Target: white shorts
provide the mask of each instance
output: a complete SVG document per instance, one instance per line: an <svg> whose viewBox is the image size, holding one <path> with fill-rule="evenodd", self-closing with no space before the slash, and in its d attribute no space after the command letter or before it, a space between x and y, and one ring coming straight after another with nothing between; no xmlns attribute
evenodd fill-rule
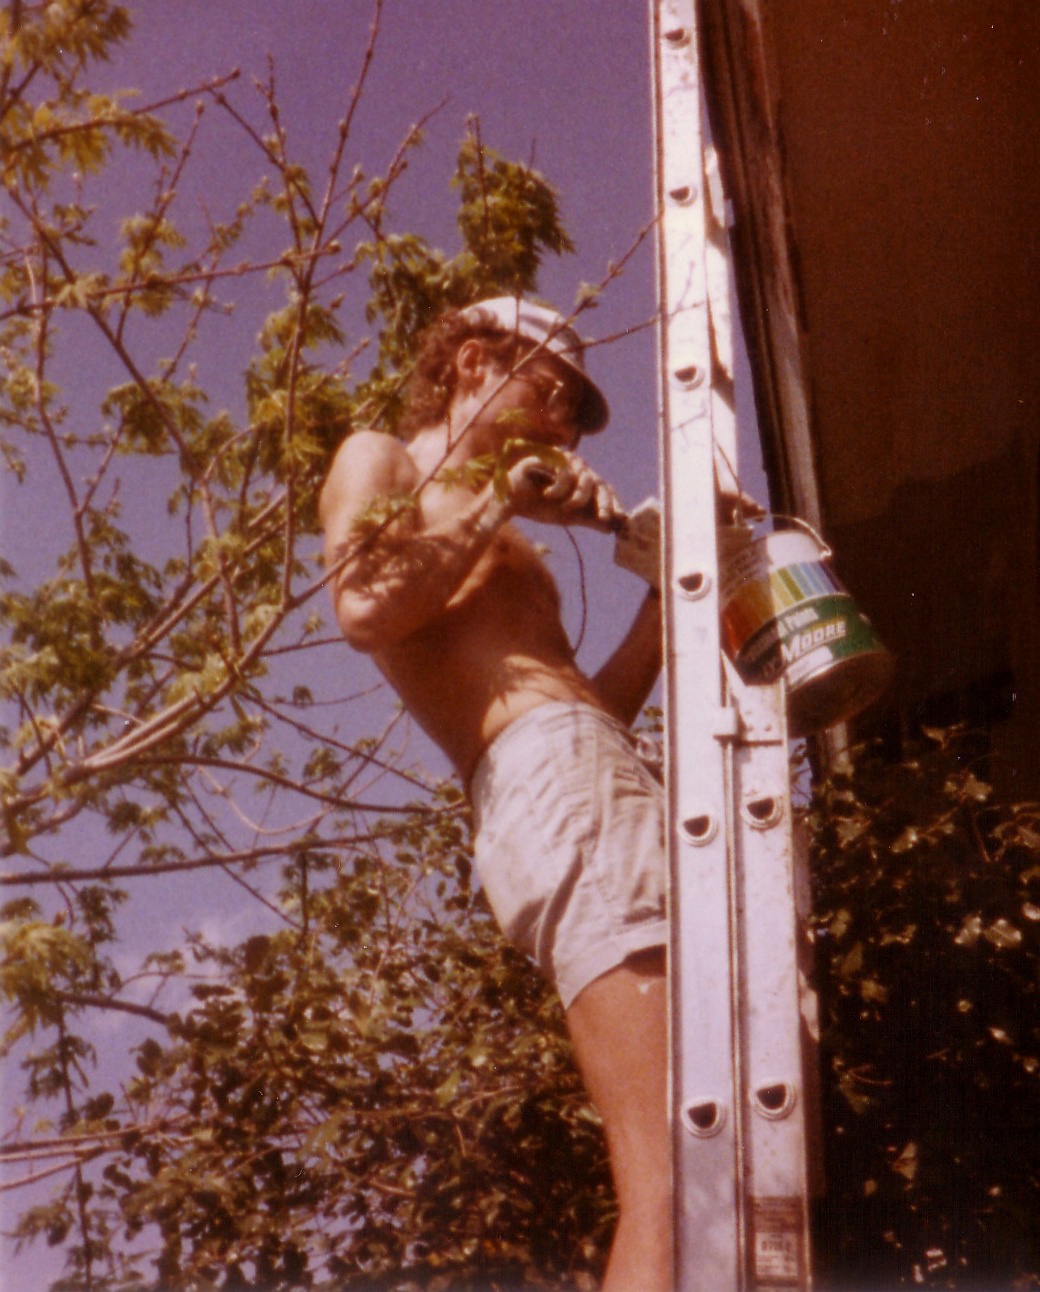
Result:
<svg viewBox="0 0 1040 1292"><path fill-rule="evenodd" d="M586 985L636 952L667 944L663 789L636 753L636 740L621 723L591 706L567 702L548 702L520 716L495 739L478 764L470 785L476 827L475 866L498 922L508 939L531 957L556 986L566 1008Z"/></svg>

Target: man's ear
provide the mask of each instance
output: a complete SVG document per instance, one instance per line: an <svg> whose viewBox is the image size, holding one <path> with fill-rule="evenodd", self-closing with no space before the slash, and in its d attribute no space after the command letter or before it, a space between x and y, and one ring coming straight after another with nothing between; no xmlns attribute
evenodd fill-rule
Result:
<svg viewBox="0 0 1040 1292"><path fill-rule="evenodd" d="M487 371L487 354L479 339L472 337L462 343L456 354L455 362L460 389L472 389L481 384Z"/></svg>

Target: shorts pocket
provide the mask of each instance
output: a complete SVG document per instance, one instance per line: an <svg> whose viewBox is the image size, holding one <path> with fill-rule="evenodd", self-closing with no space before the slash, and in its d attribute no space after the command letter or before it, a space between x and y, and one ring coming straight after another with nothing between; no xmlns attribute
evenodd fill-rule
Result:
<svg viewBox="0 0 1040 1292"><path fill-rule="evenodd" d="M647 769L626 749L617 751L617 758L600 760L598 791L596 802L596 828L587 863L596 884L615 921L615 928L622 929L664 916L666 900L663 796Z"/></svg>

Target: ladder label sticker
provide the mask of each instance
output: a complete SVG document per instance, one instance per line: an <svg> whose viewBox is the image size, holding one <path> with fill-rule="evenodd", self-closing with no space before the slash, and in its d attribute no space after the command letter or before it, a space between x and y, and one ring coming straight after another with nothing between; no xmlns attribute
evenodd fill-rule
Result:
<svg viewBox="0 0 1040 1292"><path fill-rule="evenodd" d="M765 1197L752 1199L754 1280L760 1285L801 1287L804 1280L803 1225L800 1199L796 1197Z"/></svg>

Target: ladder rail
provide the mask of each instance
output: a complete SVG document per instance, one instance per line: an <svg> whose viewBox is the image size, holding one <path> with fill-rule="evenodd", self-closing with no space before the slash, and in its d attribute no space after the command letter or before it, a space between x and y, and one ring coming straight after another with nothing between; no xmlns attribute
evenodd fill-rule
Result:
<svg viewBox="0 0 1040 1292"><path fill-rule="evenodd" d="M665 0L652 8L655 59L656 177L659 224L661 470L664 487L664 559L667 729L666 754L669 820L671 1082L677 1275L684 1292L690 1287L690 1224L698 1217L698 1263L706 1288L736 1288L747 1257L739 1171L733 1064L738 1046L732 1008L717 1008L732 992L729 821L724 742L732 715L723 708L714 514L712 360L707 303L706 229L703 195L700 89L695 59L696 29L690 0ZM699 936L694 941L681 933L696 920ZM682 991L684 981L703 984L701 992Z"/></svg>
<svg viewBox="0 0 1040 1292"><path fill-rule="evenodd" d="M787 737L782 686L746 688L722 655L719 627L719 542L716 524L716 475L735 483L736 457L731 319L726 284L728 213L718 177L699 66L698 11L694 0L651 0L658 219L660 461L663 489L666 748L670 906L670 1102L673 1142L676 1285L680 1292L810 1287L805 1134Z"/></svg>

